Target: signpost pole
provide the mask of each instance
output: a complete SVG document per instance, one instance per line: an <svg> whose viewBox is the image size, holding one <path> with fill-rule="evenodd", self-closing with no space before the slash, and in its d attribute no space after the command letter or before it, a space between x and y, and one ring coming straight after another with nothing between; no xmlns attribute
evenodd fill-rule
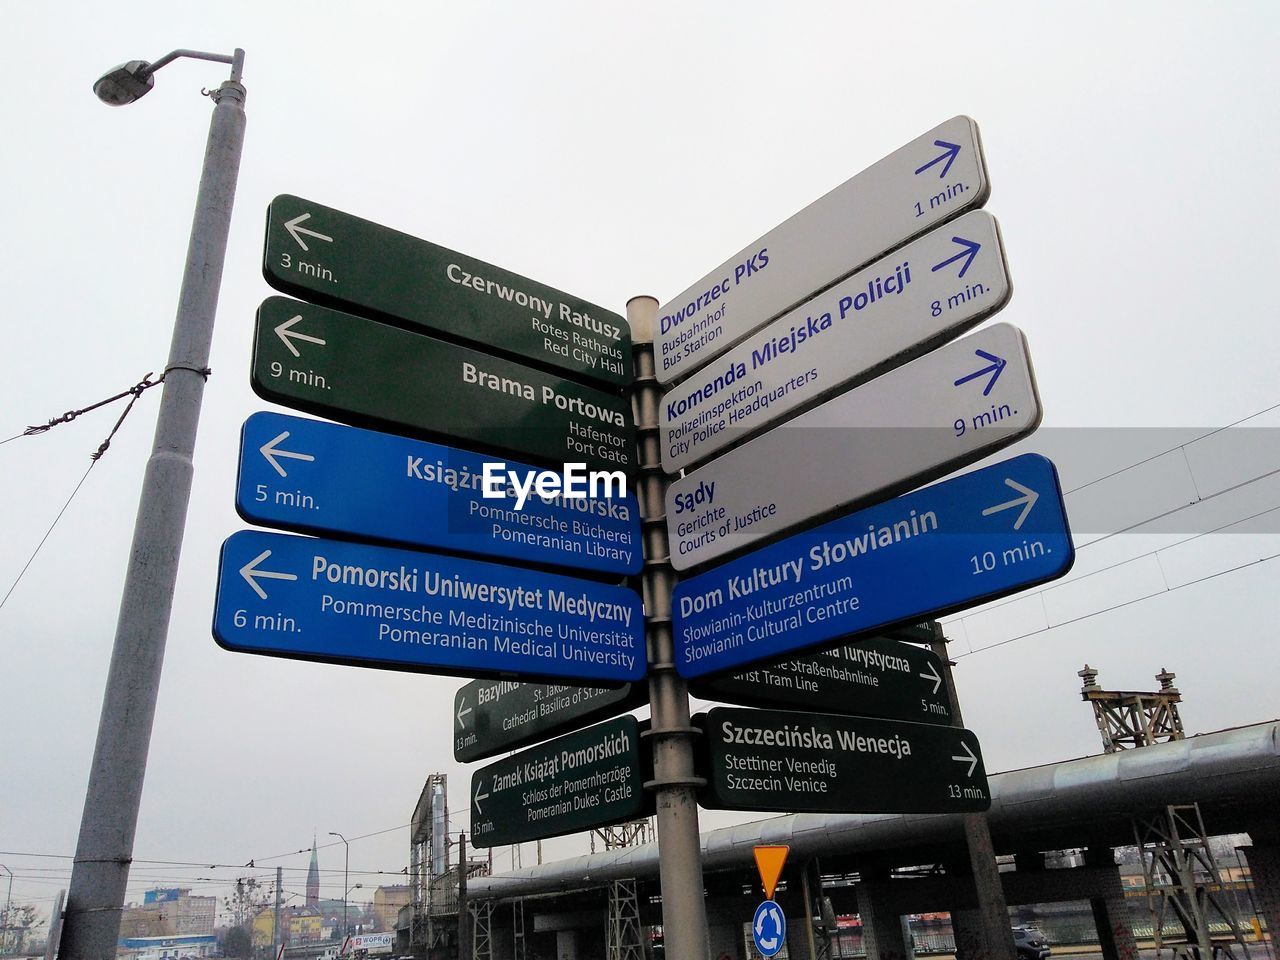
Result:
<svg viewBox="0 0 1280 960"><path fill-rule="evenodd" d="M966 956L962 960L1016 960L1007 905L1003 891L986 814L982 813L966 813L962 815L978 907L979 927L981 931L981 956ZM934 621L934 639L929 646L941 661L944 687L950 700L952 725L963 727L963 721L941 624Z"/></svg>
<svg viewBox="0 0 1280 960"><path fill-rule="evenodd" d="M133 847L193 473L193 451L204 388L245 127L245 89L240 82L244 52L236 50L231 77L211 95L215 105L208 138L152 451L146 466L70 884L60 955L68 960L100 960L115 954Z"/></svg>
<svg viewBox="0 0 1280 960"><path fill-rule="evenodd" d="M654 781L646 786L655 790L656 799L664 937L666 955L684 960L707 960L706 920L696 790L704 781L694 776L692 737L696 732L691 723L686 682L676 673L671 614L671 598L675 575L670 563L665 508L667 482L661 466L658 411L662 392L656 381L653 339L658 302L652 297L635 297L627 303L627 317L631 327L636 376L633 394L638 446L638 489L646 556L643 585L648 651L654 767Z"/></svg>

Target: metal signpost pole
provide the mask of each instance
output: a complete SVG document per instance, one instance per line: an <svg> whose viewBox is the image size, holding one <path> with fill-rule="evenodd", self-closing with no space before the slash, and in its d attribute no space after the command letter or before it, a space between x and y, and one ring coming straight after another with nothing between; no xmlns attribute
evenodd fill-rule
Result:
<svg viewBox="0 0 1280 960"><path fill-rule="evenodd" d="M968 956L963 960L1016 960L1007 906L996 861L986 813L966 813L962 816L977 901L983 952L981 957ZM941 625L935 622L931 650L941 659L944 686L950 699L952 721L954 726L962 726L963 722Z"/></svg>
<svg viewBox="0 0 1280 960"><path fill-rule="evenodd" d="M154 65L126 65L101 80L95 91L110 104L126 103L149 90L154 69L178 55L233 63L231 77L210 95L215 103L203 166L152 452L146 467L70 885L60 957L70 960L114 958L130 864L193 472L192 455L199 417L245 127L245 90L240 81L244 51L236 50L233 58L180 50Z"/></svg>
<svg viewBox="0 0 1280 960"><path fill-rule="evenodd" d="M648 651L654 769L656 799L665 954L683 960L703 960L707 957L706 922L696 790L704 781L694 776L692 737L687 686L676 672L670 603L675 574L670 563L665 508L667 481L662 470L658 432L658 409L662 393L656 381L653 341L658 302L650 297L635 297L627 303L627 316L631 327L636 376L633 397L638 443L638 494L642 515L646 560L643 583Z"/></svg>

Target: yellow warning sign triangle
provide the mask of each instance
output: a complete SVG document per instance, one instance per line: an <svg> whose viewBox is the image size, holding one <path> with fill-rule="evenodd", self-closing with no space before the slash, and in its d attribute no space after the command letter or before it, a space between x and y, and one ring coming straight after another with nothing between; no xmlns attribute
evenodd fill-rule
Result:
<svg viewBox="0 0 1280 960"><path fill-rule="evenodd" d="M758 870L767 900L772 900L777 883L789 852L789 845L767 845L765 846L755 846L753 850Z"/></svg>

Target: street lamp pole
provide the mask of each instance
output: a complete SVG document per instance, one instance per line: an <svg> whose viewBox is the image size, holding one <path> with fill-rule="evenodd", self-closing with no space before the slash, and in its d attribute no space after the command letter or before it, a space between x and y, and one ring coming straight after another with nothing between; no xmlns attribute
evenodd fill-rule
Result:
<svg viewBox="0 0 1280 960"><path fill-rule="evenodd" d="M231 77L210 94L214 105L151 455L146 466L69 889L59 957L63 960L103 960L115 954L133 846L193 474L192 455L202 399L245 128L245 89L240 82L244 55L238 48L232 56L177 49L153 64L135 60L114 69L94 83L94 92L109 105L129 104L152 89L155 71L176 59L186 57L231 64Z"/></svg>
<svg viewBox="0 0 1280 960"><path fill-rule="evenodd" d="M349 844L346 838L340 833L330 831L329 835L335 836L340 838L344 844L345 849L344 864L344 885L343 908L343 934L344 938L349 935L349 930L347 918L348 903L347 896L349 892L348 885L349 875Z"/></svg>

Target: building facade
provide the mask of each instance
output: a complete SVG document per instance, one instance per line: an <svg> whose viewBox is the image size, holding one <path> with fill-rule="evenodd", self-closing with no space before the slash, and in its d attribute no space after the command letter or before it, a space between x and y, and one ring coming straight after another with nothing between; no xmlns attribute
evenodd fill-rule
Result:
<svg viewBox="0 0 1280 960"><path fill-rule="evenodd" d="M372 909L378 920L380 931L394 931L399 910L410 903L411 887L407 885L400 885L378 886L374 892L372 902Z"/></svg>

